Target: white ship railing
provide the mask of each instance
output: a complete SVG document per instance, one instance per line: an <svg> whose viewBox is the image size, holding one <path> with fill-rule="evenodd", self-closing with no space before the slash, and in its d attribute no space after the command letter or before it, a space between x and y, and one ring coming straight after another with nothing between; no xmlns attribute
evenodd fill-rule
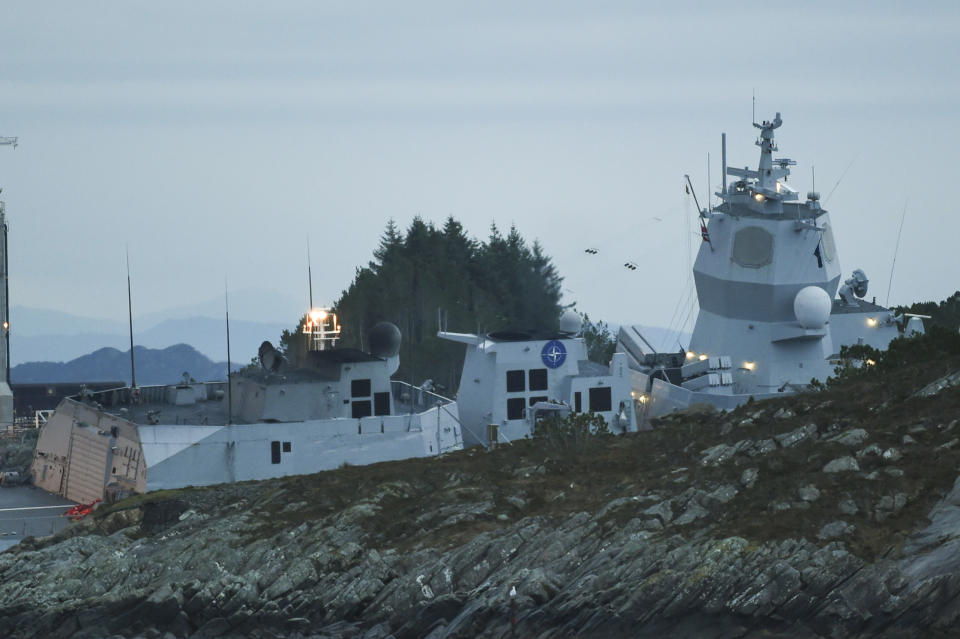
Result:
<svg viewBox="0 0 960 639"><path fill-rule="evenodd" d="M409 414L423 412L437 406L443 406L453 403L452 399L399 380L391 380L391 391L393 398L395 410L395 414Z"/></svg>

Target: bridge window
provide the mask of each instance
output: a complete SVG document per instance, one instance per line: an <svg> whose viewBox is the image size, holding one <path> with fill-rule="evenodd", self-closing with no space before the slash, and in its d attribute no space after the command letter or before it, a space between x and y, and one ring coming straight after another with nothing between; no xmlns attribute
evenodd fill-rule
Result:
<svg viewBox="0 0 960 639"><path fill-rule="evenodd" d="M529 389L532 391L542 391L548 389L548 385L547 368L542 368L540 369L531 369L529 372Z"/></svg>
<svg viewBox="0 0 960 639"><path fill-rule="evenodd" d="M352 401L352 418L361 418L370 416L372 413L372 408L370 400L365 400L361 401Z"/></svg>
<svg viewBox="0 0 960 639"><path fill-rule="evenodd" d="M524 411L526 400L522 397L517 398L512 398L507 400L507 419L512 420L523 419L524 415Z"/></svg>
<svg viewBox="0 0 960 639"><path fill-rule="evenodd" d="M351 397L369 397L371 393L371 379L356 379L351 381Z"/></svg>
<svg viewBox="0 0 960 639"><path fill-rule="evenodd" d="M612 396L610 387L597 387L589 389L589 394L590 410L594 412L603 412L612 410Z"/></svg>
<svg viewBox="0 0 960 639"><path fill-rule="evenodd" d="M525 392L525 370L512 370L506 372L506 378L507 392Z"/></svg>
<svg viewBox="0 0 960 639"><path fill-rule="evenodd" d="M374 394L374 414L377 416L390 415L390 392L380 392Z"/></svg>

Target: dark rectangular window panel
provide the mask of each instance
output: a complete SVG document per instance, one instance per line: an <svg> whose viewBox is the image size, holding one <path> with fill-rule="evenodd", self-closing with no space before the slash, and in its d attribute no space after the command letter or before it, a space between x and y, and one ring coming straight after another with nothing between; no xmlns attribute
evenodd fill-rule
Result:
<svg viewBox="0 0 960 639"><path fill-rule="evenodd" d="M507 400L507 419L510 420L523 419L524 415L525 402L525 398L519 397L521 398L512 398Z"/></svg>
<svg viewBox="0 0 960 639"><path fill-rule="evenodd" d="M544 402L548 401L548 397L546 396L534 396L529 398L529 405L532 406L536 403L539 402Z"/></svg>
<svg viewBox="0 0 960 639"><path fill-rule="evenodd" d="M390 415L390 392L380 392L374 394L374 414L377 416Z"/></svg>
<svg viewBox="0 0 960 639"><path fill-rule="evenodd" d="M281 441L271 441L271 464L279 464L281 460Z"/></svg>
<svg viewBox="0 0 960 639"><path fill-rule="evenodd" d="M610 411L612 407L611 391L611 387L598 387L589 389L589 393L590 411L597 412Z"/></svg>
<svg viewBox="0 0 960 639"><path fill-rule="evenodd" d="M282 445L282 452L287 453L291 452L292 448L291 442L283 442Z"/></svg>
<svg viewBox="0 0 960 639"><path fill-rule="evenodd" d="M364 400L360 401L352 401L352 418L359 418L371 416L372 410L371 402L368 400Z"/></svg>
<svg viewBox="0 0 960 639"><path fill-rule="evenodd" d="M581 392L575 392L574 397L574 404L575 404L574 408L575 412L582 412L582 396Z"/></svg>
<svg viewBox="0 0 960 639"><path fill-rule="evenodd" d="M357 379L351 381L351 397L369 397L371 393L371 379Z"/></svg>
<svg viewBox="0 0 960 639"><path fill-rule="evenodd" d="M548 390L548 384L547 369L543 368L544 369L531 369L529 372L529 390L534 391Z"/></svg>
<svg viewBox="0 0 960 639"><path fill-rule="evenodd" d="M507 392L521 392L525 391L525 372L522 370L512 370L506 372L506 376Z"/></svg>

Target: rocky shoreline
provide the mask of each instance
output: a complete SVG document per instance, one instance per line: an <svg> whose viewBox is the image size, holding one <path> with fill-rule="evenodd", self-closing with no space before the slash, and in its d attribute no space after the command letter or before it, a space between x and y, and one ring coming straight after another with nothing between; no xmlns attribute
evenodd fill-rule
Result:
<svg viewBox="0 0 960 639"><path fill-rule="evenodd" d="M53 537L27 540L0 556L0 635L25 639L36 637L449 637L662 636L761 637L951 636L960 615L960 391L947 383L923 396L879 390L881 396L837 391L750 404L728 415L694 411L661 420L654 431L603 440L576 457L527 441L492 452L472 450L433 460L412 460L269 481L155 493L124 501Z"/></svg>

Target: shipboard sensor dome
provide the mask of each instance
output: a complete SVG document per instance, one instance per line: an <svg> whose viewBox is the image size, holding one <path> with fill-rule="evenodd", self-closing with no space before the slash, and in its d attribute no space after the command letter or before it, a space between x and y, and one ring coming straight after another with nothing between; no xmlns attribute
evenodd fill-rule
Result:
<svg viewBox="0 0 960 639"><path fill-rule="evenodd" d="M818 286L807 286L798 292L794 300L794 310L797 320L804 329L818 329L823 327L829 318L832 306L832 302L828 293Z"/></svg>

